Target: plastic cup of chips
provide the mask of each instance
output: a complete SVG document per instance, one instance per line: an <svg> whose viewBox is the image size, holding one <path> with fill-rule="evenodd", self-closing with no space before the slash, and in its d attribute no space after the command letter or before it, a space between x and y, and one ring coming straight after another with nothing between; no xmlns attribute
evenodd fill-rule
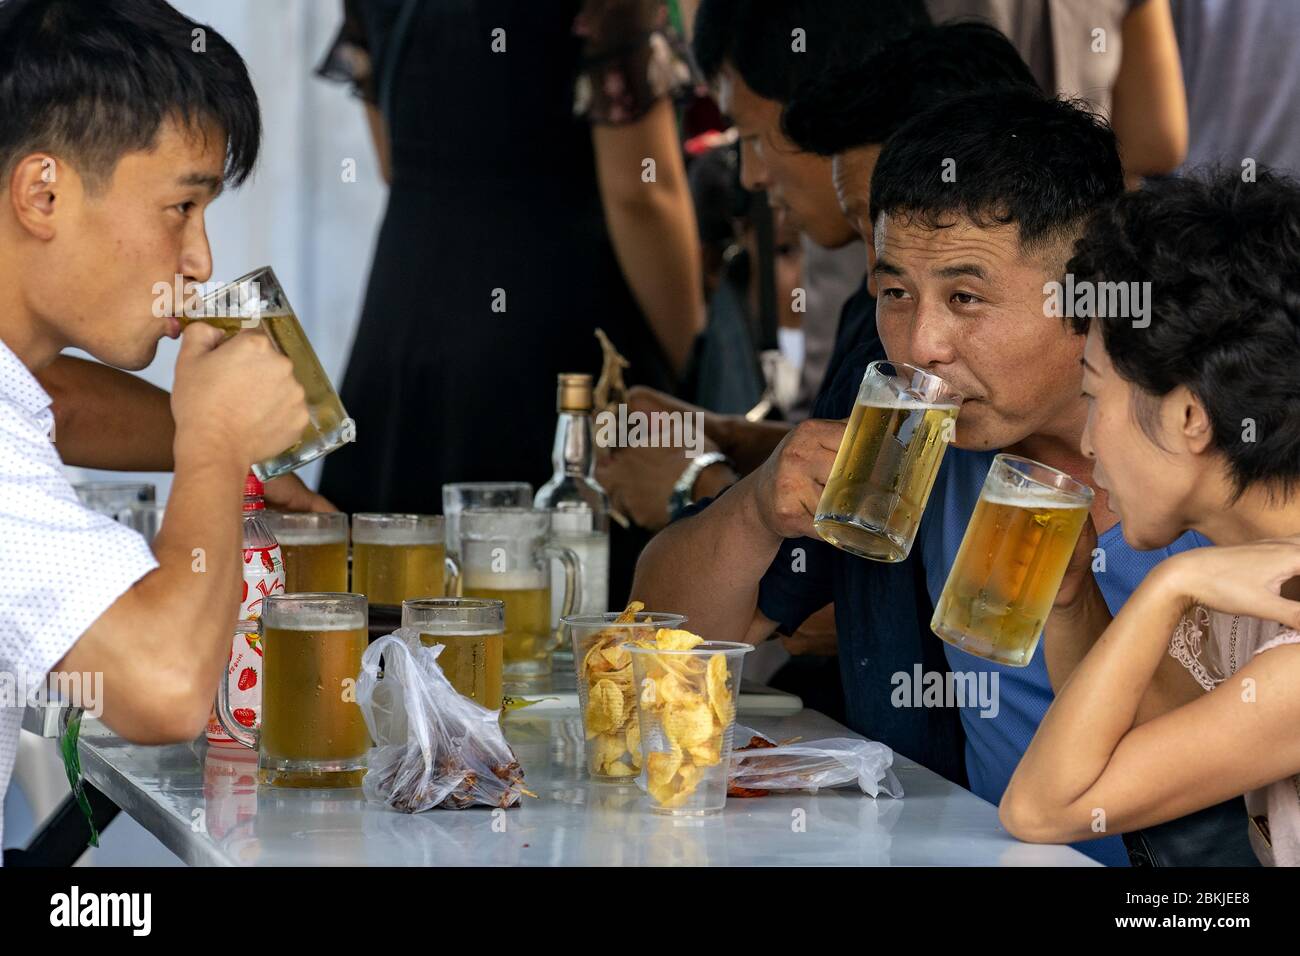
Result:
<svg viewBox="0 0 1300 956"><path fill-rule="evenodd" d="M561 624L570 631L584 733L585 763L590 776L596 781L628 784L634 781L641 769L638 716L629 644L636 641L650 641L659 629L678 627L686 621L682 615L642 611L643 605L635 601L626 611L563 617Z"/></svg>
<svg viewBox="0 0 1300 956"><path fill-rule="evenodd" d="M665 629L656 633L653 641L630 647L639 718L640 740L644 768L642 778L653 811L673 815L704 815L721 811L725 805L736 718L736 702L744 655L754 649L752 645L727 642L709 642L686 631Z"/></svg>

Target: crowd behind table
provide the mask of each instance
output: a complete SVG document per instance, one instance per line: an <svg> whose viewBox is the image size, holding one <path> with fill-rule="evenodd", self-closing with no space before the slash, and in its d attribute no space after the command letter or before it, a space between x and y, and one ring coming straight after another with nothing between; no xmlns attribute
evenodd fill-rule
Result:
<svg viewBox="0 0 1300 956"><path fill-rule="evenodd" d="M444 485L577 474L609 497L608 612L629 604L681 615L708 642L785 649L771 683L997 805L1009 833L1028 842L1069 842L1104 864L1300 864L1300 424L1292 402L1300 341L1300 134L1283 109L1300 87L1288 50L1300 27L1292 5L1200 0L881 0L568 0L563 5L348 2L320 75L349 83L362 102L391 192L341 398L356 424L314 491L291 473L265 482L266 505L285 512L352 512L354 583L359 513L437 515ZM105 725L139 744L192 740L203 727L229 662L239 588L241 488L250 467L274 458L304 434L310 397L265 335L232 335L156 308L156 284L214 276L203 212L254 170L261 135L259 100L239 52L209 27L204 56L190 55L192 22L160 0L3 0L0 24L0 162L11 199L0 212L0 572L0 666L34 686L52 672L102 673ZM996 469L1021 459L1073 483L1086 513L1020 661L959 641L941 625ZM873 373L908 368L947 389L950 426L896 553L875 561L829 533L824 506ZM573 458L550 401L558 374L601 372L592 411L700 413L704 438L690 449L621 441ZM153 542L78 502L63 467L175 471ZM899 705L900 673L969 678L998 699ZM182 338L170 395L125 372L148 366L161 336ZM21 709L0 711L0 793L12 776ZM519 530L528 561L547 566L555 545ZM1253 64L1280 47L1277 71L1264 84ZM597 327L624 358L600 350Z"/></svg>

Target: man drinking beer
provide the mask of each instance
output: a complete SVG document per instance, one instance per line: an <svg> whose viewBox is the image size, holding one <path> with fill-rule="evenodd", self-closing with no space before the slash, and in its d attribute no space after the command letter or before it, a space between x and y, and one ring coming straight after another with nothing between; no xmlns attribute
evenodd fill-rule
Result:
<svg viewBox="0 0 1300 956"><path fill-rule="evenodd" d="M224 343L218 330L198 322L184 330L171 399L175 477L164 521L151 551L139 535L81 507L63 473L52 429L51 398L34 376L67 348L78 347L111 366L138 370L151 363L160 337L181 335L177 317L154 312L154 285L208 280L212 268L203 215L226 183L241 183L254 165L260 138L260 111L245 65L230 44L207 27L203 53L191 49L197 25L160 0L10 0L0 5L0 166L4 187L0 210L0 633L0 671L18 686L37 687L51 671L102 676L102 720L129 741L156 743L190 740L202 730L228 657L238 604L241 491L249 465L293 444L308 421L303 391L264 335L237 335ZM6 790L13 765L22 707L0 707L0 795Z"/></svg>
<svg viewBox="0 0 1300 956"><path fill-rule="evenodd" d="M938 374L964 394L954 439L928 503L915 548L931 601L941 592L996 451L1024 454L1090 483L1091 465L1077 450L1087 411L1080 394L1082 337L1046 306L1045 286L1061 279L1073 244L1091 213L1123 190L1123 176L1113 134L1102 122L1070 105L1022 88L952 99L910 120L885 144L871 178L869 209L874 227L876 323L888 357ZM780 624L789 627L830 599L835 573L825 552L813 543L813 517L844 433L843 421L809 420L792 431L763 466L736 484L702 512L670 526L649 545L640 562L634 596L651 606L674 607L715 640L763 640ZM978 699L956 701L967 738L965 761L972 791L996 804L1052 698L1052 691L1042 652L1023 668L1006 667L943 645L950 670L996 690L996 708ZM1107 565L1098 582L1113 610L1119 608L1151 567L1168 554L1205 542L1190 535L1157 552L1136 552L1127 546L1102 493L1091 510ZM870 684L878 694L910 673L879 673L880 655L865 653L842 664L845 685ZM1123 843L1112 837L1080 847L1104 863L1127 864ZM1245 840L1214 832L1221 862L1231 844L1242 861L1251 859ZM1195 693L1187 678L1170 667L1166 677L1175 693ZM840 621L867 615L867 608L838 608Z"/></svg>

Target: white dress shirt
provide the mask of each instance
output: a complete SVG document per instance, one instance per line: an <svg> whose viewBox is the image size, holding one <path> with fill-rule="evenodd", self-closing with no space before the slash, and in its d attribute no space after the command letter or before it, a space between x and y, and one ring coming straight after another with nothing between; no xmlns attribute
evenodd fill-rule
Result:
<svg viewBox="0 0 1300 956"><path fill-rule="evenodd" d="M158 564L147 544L135 531L82 507L66 477L50 435L54 422L50 396L12 351L0 341L0 801L6 793L14 765L25 695L44 683L47 673L115 600ZM0 841L4 820L0 814Z"/></svg>

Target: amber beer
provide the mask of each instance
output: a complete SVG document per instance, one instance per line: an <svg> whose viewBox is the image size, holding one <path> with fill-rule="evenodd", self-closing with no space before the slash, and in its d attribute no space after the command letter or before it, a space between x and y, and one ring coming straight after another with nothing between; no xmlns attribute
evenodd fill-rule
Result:
<svg viewBox="0 0 1300 956"><path fill-rule="evenodd" d="M503 643L504 671L506 679L523 680L548 674L559 635L550 626L551 576L552 558L559 562L566 579L561 613L570 615L581 600L583 576L579 559L572 550L550 542L553 514L550 509L508 508L488 509L470 508L460 514L459 571L463 596L503 602L505 610L505 631Z"/></svg>
<svg viewBox="0 0 1300 956"><path fill-rule="evenodd" d="M442 645L437 661L447 679L458 692L490 709L499 710L503 702L504 605L500 601L463 598L407 600L402 604L402 627L417 630L422 645Z"/></svg>
<svg viewBox="0 0 1300 956"><path fill-rule="evenodd" d="M1026 666L1031 660L1087 516L1093 495L1092 489L1064 473L1028 459L1002 454L995 458L932 618L931 629L943 640L967 652L1009 666Z"/></svg>
<svg viewBox="0 0 1300 956"><path fill-rule="evenodd" d="M814 525L819 534L830 543L855 555L885 562L899 562L908 556L946 447L952 439L962 396L938 377L902 363L876 362L869 364L833 466L817 508Z"/></svg>
<svg viewBox="0 0 1300 956"><path fill-rule="evenodd" d="M400 606L405 600L444 596L445 591L445 544L443 518L439 516L404 514L355 514L353 518L352 591L366 595L372 605Z"/></svg>
<svg viewBox="0 0 1300 956"><path fill-rule="evenodd" d="M229 336L246 329L260 330L270 338L278 350L292 361L295 377L304 390L310 419L299 441L279 455L253 465L253 470L262 482L287 473L355 439L355 429L271 268L263 268L221 286L185 308L180 320L183 326L195 321L202 321L220 328Z"/></svg>
<svg viewBox="0 0 1300 956"><path fill-rule="evenodd" d="M551 588L546 575L530 570L497 573L475 569L465 569L464 597L501 601L504 607L503 661L507 672L514 676L525 676L548 671L550 656L555 644L550 624Z"/></svg>
<svg viewBox="0 0 1300 956"><path fill-rule="evenodd" d="M280 546L285 569L285 589L287 593L310 592L346 592L348 583L347 545L348 533L348 515L338 512L326 513L268 512L265 516L269 527Z"/></svg>
<svg viewBox="0 0 1300 956"><path fill-rule="evenodd" d="M362 712L355 699L355 685L368 641L366 600L358 594L320 594L273 595L264 601L260 625L263 649L263 695L260 727L249 727L231 707L226 681L219 685L218 708L222 725L242 745L258 751L259 781L275 787L342 788L360 786L370 739Z"/></svg>

